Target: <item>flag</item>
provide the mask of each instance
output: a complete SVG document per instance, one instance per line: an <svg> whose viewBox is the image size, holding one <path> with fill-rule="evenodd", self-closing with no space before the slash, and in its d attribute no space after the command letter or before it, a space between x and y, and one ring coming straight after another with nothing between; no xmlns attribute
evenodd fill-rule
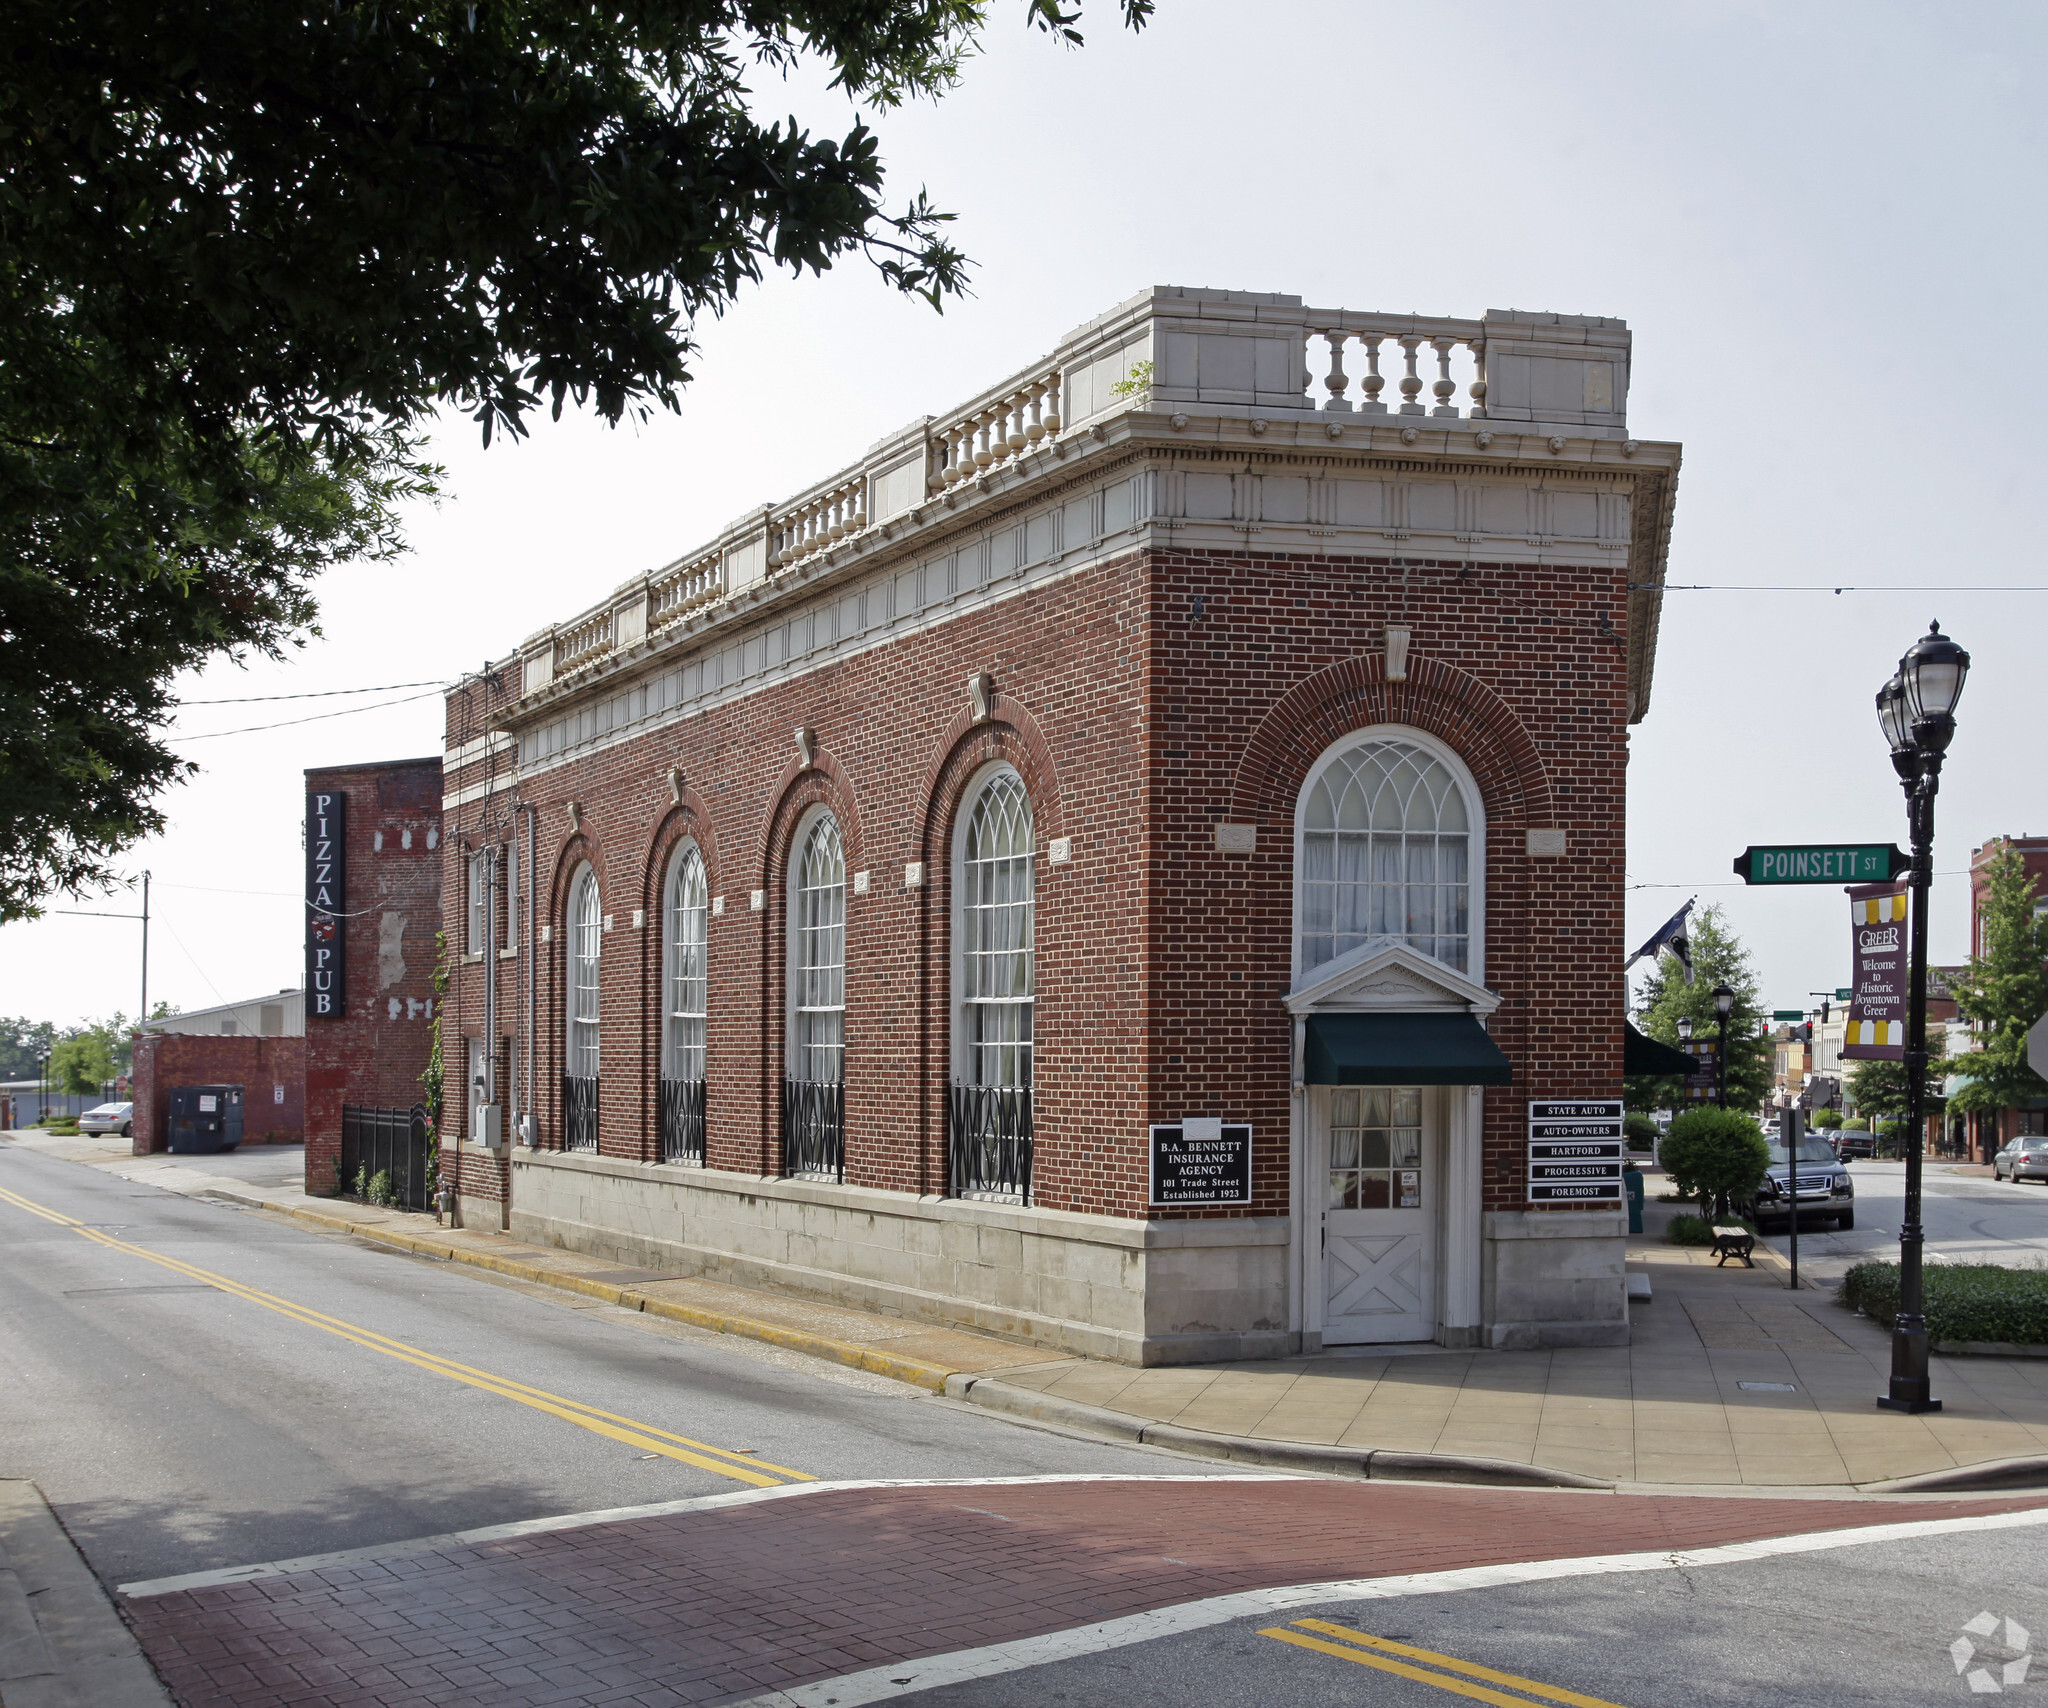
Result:
<svg viewBox="0 0 2048 1708"><path fill-rule="evenodd" d="M1687 929L1687 916L1696 903L1695 897L1683 905L1625 964L1624 971L1640 960L1657 956L1662 950L1669 949L1684 967L1686 985L1694 983L1694 972Z"/></svg>

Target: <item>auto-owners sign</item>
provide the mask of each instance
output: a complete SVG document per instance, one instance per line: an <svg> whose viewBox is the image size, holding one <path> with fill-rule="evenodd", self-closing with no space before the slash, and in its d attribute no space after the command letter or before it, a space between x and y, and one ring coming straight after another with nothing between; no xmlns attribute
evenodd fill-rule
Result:
<svg viewBox="0 0 2048 1708"><path fill-rule="evenodd" d="M1530 1203L1579 1202L1619 1204L1623 1196L1623 1103L1620 1099L1534 1101L1529 1102L1528 1194Z"/></svg>

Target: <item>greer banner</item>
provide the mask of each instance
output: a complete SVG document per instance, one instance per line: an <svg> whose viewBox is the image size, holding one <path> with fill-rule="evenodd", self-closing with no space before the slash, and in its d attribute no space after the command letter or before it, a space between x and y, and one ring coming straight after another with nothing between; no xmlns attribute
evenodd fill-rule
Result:
<svg viewBox="0 0 2048 1708"><path fill-rule="evenodd" d="M1841 1055L1849 1060L1904 1060L1909 979L1908 925L1909 891L1905 882L1849 886L1852 927L1853 990Z"/></svg>

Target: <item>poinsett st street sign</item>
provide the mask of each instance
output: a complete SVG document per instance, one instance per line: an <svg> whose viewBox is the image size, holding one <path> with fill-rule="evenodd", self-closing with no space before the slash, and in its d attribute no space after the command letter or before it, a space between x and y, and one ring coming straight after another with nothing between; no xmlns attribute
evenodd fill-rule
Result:
<svg viewBox="0 0 2048 1708"><path fill-rule="evenodd" d="M1856 884L1887 881L1910 871L1912 857L1893 844L1752 845L1733 861L1733 872L1750 885L1805 884Z"/></svg>

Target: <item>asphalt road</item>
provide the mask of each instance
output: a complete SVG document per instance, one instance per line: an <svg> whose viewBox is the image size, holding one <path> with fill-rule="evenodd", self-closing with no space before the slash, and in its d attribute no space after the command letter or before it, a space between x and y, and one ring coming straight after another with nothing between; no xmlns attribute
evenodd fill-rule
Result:
<svg viewBox="0 0 2048 1708"><path fill-rule="evenodd" d="M1864 1545L1759 1561L1287 1609L1181 1635L924 1691L900 1699L918 1708L1039 1708L1060 1703L1142 1708L1358 1708L1438 1708L1464 1695L1329 1649L1396 1660L1424 1674L1501 1693L1517 1687L1444 1667L1447 1658L1544 1685L1547 1697L1589 1708L1692 1708L1698 1704L1799 1705L1804 1708L1924 1707L1998 1694L2036 1701L2048 1688L2048 1663L2009 1682L2006 1667L2048 1639L2048 1527ZM1345 1627L1440 1657L1430 1661L1348 1642L1302 1621ZM1277 1629L1322 1641L1324 1649L1265 1634ZM1521 1693L1479 1698L1521 1703Z"/></svg>
<svg viewBox="0 0 2048 1708"><path fill-rule="evenodd" d="M1948 1261L2048 1265L2048 1184L1997 1182L1986 1176L1960 1175L1937 1163L1923 1165L1922 1215L1929 1256ZM1856 1192L1856 1227L1845 1234L1803 1225L1799 1240L1801 1271L1818 1279L1836 1279L1855 1263L1868 1258L1896 1259L1903 1202L1904 1163L1856 1160L1849 1165ZM1781 1253L1789 1249L1786 1234L1774 1230L1767 1242Z"/></svg>
<svg viewBox="0 0 2048 1708"><path fill-rule="evenodd" d="M784 1480L744 1469L749 1458L819 1478L899 1478L1205 1470L1173 1455L1030 1429L863 1372L301 1228L257 1212L135 1184L101 1171L0 1144L0 1187L137 1249L103 1244L0 1200L0 1475L38 1482L104 1582L119 1583L365 1546L548 1516L665 1501ZM523 1400L342 1334L335 1322L479 1373L614 1415L578 1423ZM150 1261L153 1252L330 1318L313 1322ZM642 1424L714 1449L679 1459L667 1436L620 1440Z"/></svg>

